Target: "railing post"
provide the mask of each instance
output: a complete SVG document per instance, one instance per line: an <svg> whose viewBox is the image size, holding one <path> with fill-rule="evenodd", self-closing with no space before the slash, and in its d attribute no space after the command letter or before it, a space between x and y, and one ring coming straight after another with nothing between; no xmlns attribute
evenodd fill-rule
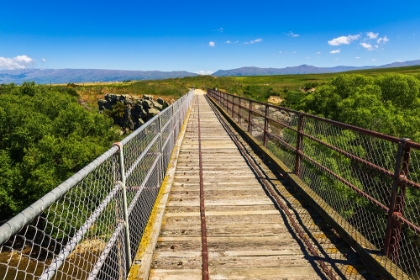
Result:
<svg viewBox="0 0 420 280"><path fill-rule="evenodd" d="M236 106L235 101L235 96L232 96L232 117L234 121L235 117L235 104Z"/></svg>
<svg viewBox="0 0 420 280"><path fill-rule="evenodd" d="M231 95L232 101L231 112L232 110L232 118L234 121L235 117L235 96L233 95Z"/></svg>
<svg viewBox="0 0 420 280"><path fill-rule="evenodd" d="M406 186L400 179L407 177L409 173L410 153L410 148L405 145L411 139L402 138L399 143L396 157L392 191L389 207L387 227L385 233L384 248L383 250L385 255L398 265L398 262L401 236L402 224L398 218L404 216L404 209Z"/></svg>
<svg viewBox="0 0 420 280"><path fill-rule="evenodd" d="M126 266L127 274L130 269L131 265L131 249L129 220L128 209L128 204L126 190L126 182L125 167L124 162L123 145L119 142L113 144L116 146L118 146L119 150L120 170L121 175L121 179L123 198L123 214L124 218L125 236L125 241L126 261Z"/></svg>
<svg viewBox="0 0 420 280"><path fill-rule="evenodd" d="M265 106L265 110L264 125L264 129L263 142L265 147L267 148L268 140L268 126L269 122L268 121L269 110L269 106L267 103Z"/></svg>
<svg viewBox="0 0 420 280"><path fill-rule="evenodd" d="M238 97L238 122L240 127L242 127L242 101L240 97Z"/></svg>
<svg viewBox="0 0 420 280"><path fill-rule="evenodd" d="M162 114L158 113L158 117L159 135L159 150L161 159L160 160L161 163L158 168L162 170L158 170L159 174L161 174L161 179L162 177L163 179L165 170L164 169L164 149L163 145L164 143L162 135L162 126L161 115Z"/></svg>
<svg viewBox="0 0 420 280"><path fill-rule="evenodd" d="M240 101L240 99L237 95L236 97L236 109L237 107L236 114L237 118L239 126L240 126L240 105L239 107Z"/></svg>
<svg viewBox="0 0 420 280"><path fill-rule="evenodd" d="M295 168L294 172L299 178L300 174L300 169L302 157L301 152L302 154L303 140L303 115L301 114L299 114L298 119L297 138L296 149L295 164Z"/></svg>
<svg viewBox="0 0 420 280"><path fill-rule="evenodd" d="M232 119L235 120L235 96L232 96Z"/></svg>
<svg viewBox="0 0 420 280"><path fill-rule="evenodd" d="M171 145L172 149L175 145L175 140L176 142L175 136L176 132L175 134L175 128L176 122L174 114L174 108L172 105L171 110L171 130L172 136Z"/></svg>
<svg viewBox="0 0 420 280"><path fill-rule="evenodd" d="M230 100L229 99L230 96L229 95L225 95L227 96L227 100L228 110L227 111L229 115L229 107L231 110L231 116L233 116L232 111L232 101Z"/></svg>
<svg viewBox="0 0 420 280"><path fill-rule="evenodd" d="M248 131L251 135L252 133L252 102L253 101L249 100L248 118Z"/></svg>

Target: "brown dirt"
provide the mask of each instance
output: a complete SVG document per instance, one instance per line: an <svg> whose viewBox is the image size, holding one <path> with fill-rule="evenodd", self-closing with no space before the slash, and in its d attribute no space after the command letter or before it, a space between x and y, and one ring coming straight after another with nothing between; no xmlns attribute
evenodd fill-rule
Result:
<svg viewBox="0 0 420 280"><path fill-rule="evenodd" d="M268 103L270 103L276 105L282 104L281 103L284 99L281 98L277 96L270 96L268 99Z"/></svg>

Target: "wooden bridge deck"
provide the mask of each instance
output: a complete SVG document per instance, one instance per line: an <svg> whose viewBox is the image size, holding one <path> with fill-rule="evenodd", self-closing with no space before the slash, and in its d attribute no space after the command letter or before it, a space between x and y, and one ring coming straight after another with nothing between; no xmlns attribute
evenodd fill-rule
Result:
<svg viewBox="0 0 420 280"><path fill-rule="evenodd" d="M318 221L317 215L312 213L274 176L266 165L254 155L258 165L286 203L293 208L292 213L304 228L305 235L312 237L311 241L322 255L314 257L290 225L290 221L267 194L266 190L239 151L202 94L197 93L190 115L184 138L179 154L176 167L157 242L149 252L140 254L135 263L140 264L150 279L202 279L202 249L200 209L200 193L198 125L198 105L200 112L200 116L203 182L208 258L208 271L209 279L327 279L317 260L322 259L338 279L365 279L365 270L352 263L348 263L349 257L352 253L350 248L345 247L334 233L323 231L327 226ZM135 278L136 273L130 272L130 277ZM327 256L328 252L332 252L333 256ZM149 253L149 261L144 260Z"/></svg>

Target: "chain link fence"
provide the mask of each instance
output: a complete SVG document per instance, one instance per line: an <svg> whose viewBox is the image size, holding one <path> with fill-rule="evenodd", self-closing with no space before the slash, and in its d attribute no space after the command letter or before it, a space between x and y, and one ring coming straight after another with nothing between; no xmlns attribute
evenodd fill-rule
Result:
<svg viewBox="0 0 420 280"><path fill-rule="evenodd" d="M367 249L376 256L386 256L383 266L397 279L406 277L420 279L420 198L420 145L409 140L397 138L311 115L209 89L208 93L244 130L249 132L259 143L263 145L285 164L291 172L297 176L329 207L338 215L333 219L344 220L351 230L350 234Z"/></svg>
<svg viewBox="0 0 420 280"><path fill-rule="evenodd" d="M80 171L0 227L0 279L126 279L132 261L139 245L168 165L172 151L193 96L193 91L185 95L95 160Z"/></svg>

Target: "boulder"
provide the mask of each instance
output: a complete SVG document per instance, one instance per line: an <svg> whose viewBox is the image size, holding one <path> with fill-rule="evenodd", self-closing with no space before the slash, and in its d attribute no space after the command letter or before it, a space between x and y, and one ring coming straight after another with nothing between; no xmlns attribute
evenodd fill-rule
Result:
<svg viewBox="0 0 420 280"><path fill-rule="evenodd" d="M153 101L153 106L158 109L161 110L163 109L163 105L157 102Z"/></svg>
<svg viewBox="0 0 420 280"><path fill-rule="evenodd" d="M111 111L111 114L114 119L114 123L120 126L124 131L136 129L169 105L168 103L161 98L157 98L155 102L152 95L143 95L142 98L135 98L129 95L120 95L109 93L105 95L105 99L99 99L98 102L99 111L107 110ZM124 107L124 111L122 112L121 103ZM114 108L118 111L121 113L115 113ZM114 106L118 104L118 108Z"/></svg>
<svg viewBox="0 0 420 280"><path fill-rule="evenodd" d="M157 102L163 106L163 108L165 108L169 106L168 102L167 102L161 98L159 98L158 97Z"/></svg>
<svg viewBox="0 0 420 280"><path fill-rule="evenodd" d="M103 99L99 99L98 101L99 111L101 111L105 109L111 109L106 107L108 106L106 105L110 104L106 101L108 100Z"/></svg>
<svg viewBox="0 0 420 280"><path fill-rule="evenodd" d="M160 110L159 110L155 108L151 108L150 110L149 108L148 115L149 119L153 117L158 114L159 114Z"/></svg>
<svg viewBox="0 0 420 280"><path fill-rule="evenodd" d="M148 100L153 101L153 96L149 95L143 95L142 99L144 100Z"/></svg>
<svg viewBox="0 0 420 280"><path fill-rule="evenodd" d="M149 100L143 100L142 104L145 109L147 110L153 107L153 102Z"/></svg>

